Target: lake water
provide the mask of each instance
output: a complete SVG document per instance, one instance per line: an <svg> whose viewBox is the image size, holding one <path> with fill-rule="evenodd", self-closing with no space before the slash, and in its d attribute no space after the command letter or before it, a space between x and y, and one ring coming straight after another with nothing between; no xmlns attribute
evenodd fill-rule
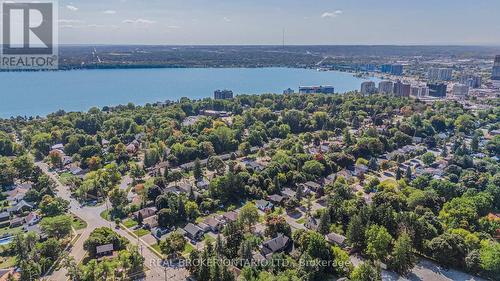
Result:
<svg viewBox="0 0 500 281"><path fill-rule="evenodd" d="M159 101L174 100L184 97L195 99L213 96L213 91L217 89L231 89L236 94L282 93L284 89L291 88L297 90L299 86L312 85L333 85L337 92L341 93L353 90L358 90L364 79L356 78L352 74L333 71L324 72L308 69L282 68L197 68L175 69L165 68L161 69L124 69L102 70L84 70L49 72L0 72L0 118L7 118L14 116L43 116L61 109L68 111L85 111L94 106L116 105L131 102L138 105ZM375 77L369 79L376 81Z"/></svg>

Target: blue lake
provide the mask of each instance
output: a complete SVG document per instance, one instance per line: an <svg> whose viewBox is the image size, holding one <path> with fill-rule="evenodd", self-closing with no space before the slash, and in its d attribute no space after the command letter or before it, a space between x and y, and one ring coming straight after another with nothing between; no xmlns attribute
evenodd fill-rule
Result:
<svg viewBox="0 0 500 281"><path fill-rule="evenodd" d="M359 89L361 84L365 79L356 78L352 74L333 71L323 72L310 69L282 68L196 68L174 69L124 69L102 70L84 70L49 72L0 72L0 118L7 118L14 116L42 116L63 109L67 111L85 111L94 106L100 107L108 105L126 104L130 102L139 105L158 101L175 100L184 97L195 99L211 97L215 89L231 89L236 94L282 93L284 89L289 88L297 90L299 86L314 85L334 85L336 92L341 93ZM377 81L376 77L370 80Z"/></svg>

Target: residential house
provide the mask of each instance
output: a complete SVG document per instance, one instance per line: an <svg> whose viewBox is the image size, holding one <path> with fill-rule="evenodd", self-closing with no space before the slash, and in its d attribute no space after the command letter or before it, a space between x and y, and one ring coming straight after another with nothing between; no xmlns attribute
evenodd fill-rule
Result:
<svg viewBox="0 0 500 281"><path fill-rule="evenodd" d="M207 233L211 231L211 227L208 225L204 223L198 223L197 225L201 230L202 228L203 233Z"/></svg>
<svg viewBox="0 0 500 281"><path fill-rule="evenodd" d="M321 185L315 182L309 181L308 182L301 184L305 187L310 190L311 190L315 192L319 191L322 187Z"/></svg>
<svg viewBox="0 0 500 281"><path fill-rule="evenodd" d="M58 150L63 151L64 149L64 145L60 143L56 144L52 146L51 145L51 150Z"/></svg>
<svg viewBox="0 0 500 281"><path fill-rule="evenodd" d="M33 232L37 234L40 238L41 240L45 240L48 238L47 234L42 231L39 225L40 224L36 224L31 226L25 225L23 227L23 231L26 232Z"/></svg>
<svg viewBox="0 0 500 281"><path fill-rule="evenodd" d="M158 227L154 227L151 229L151 233L156 239L161 240L162 236L167 235L165 234L169 233L169 229L168 228Z"/></svg>
<svg viewBox="0 0 500 281"><path fill-rule="evenodd" d="M288 249L288 248L291 244L291 239L286 236L280 233L277 237L274 238L264 242L261 246L260 249L261 254L267 259L273 255L271 254L282 252Z"/></svg>
<svg viewBox="0 0 500 281"><path fill-rule="evenodd" d="M178 183L180 184L170 186L165 189L165 192L170 192L174 193L178 195L183 194L189 194L193 189L193 193L195 189L190 183L186 183L184 182L182 183Z"/></svg>
<svg viewBox="0 0 500 281"><path fill-rule="evenodd" d="M68 156L64 155L66 156L63 156L62 160L62 164L63 166L67 166L73 163L72 157Z"/></svg>
<svg viewBox="0 0 500 281"><path fill-rule="evenodd" d="M324 179L325 186L326 185L333 183L336 179L337 175L334 173L329 175Z"/></svg>
<svg viewBox="0 0 500 281"><path fill-rule="evenodd" d="M217 233L222 230L222 229L224 225L222 221L222 218L211 217L204 219L203 223L209 226L210 227L210 231Z"/></svg>
<svg viewBox="0 0 500 281"><path fill-rule="evenodd" d="M197 241L201 240L202 237L204 233L202 229L196 225L192 224L193 223L188 223L184 228L185 234L189 239Z"/></svg>
<svg viewBox="0 0 500 281"><path fill-rule="evenodd" d="M41 218L38 214L34 212L30 212L25 218L25 223L29 226L31 226L37 224L41 219Z"/></svg>
<svg viewBox="0 0 500 281"><path fill-rule="evenodd" d="M351 179L353 177L352 172L346 169L342 169L341 171L337 172L337 177L342 177L347 180Z"/></svg>
<svg viewBox="0 0 500 281"><path fill-rule="evenodd" d="M74 176L80 176L85 174L85 171L79 167L70 167L70 173Z"/></svg>
<svg viewBox="0 0 500 281"><path fill-rule="evenodd" d="M158 219L157 215L154 215L143 219L143 224L145 227L150 229L154 228L158 226Z"/></svg>
<svg viewBox="0 0 500 281"><path fill-rule="evenodd" d="M270 202L266 200L257 200L256 203L257 208L262 211L264 212L271 211L273 209L274 205Z"/></svg>
<svg viewBox="0 0 500 281"><path fill-rule="evenodd" d="M18 217L16 217L10 220L10 227L13 228L21 226L24 224L24 218Z"/></svg>
<svg viewBox="0 0 500 281"><path fill-rule="evenodd" d="M260 171L264 170L265 166L260 163L259 163L255 161L248 161L244 162L247 169L250 169L257 172L262 172Z"/></svg>
<svg viewBox="0 0 500 281"><path fill-rule="evenodd" d="M137 148L135 145L131 143L132 144L130 144L126 146L126 150L128 154L136 154L138 150L138 146Z"/></svg>
<svg viewBox="0 0 500 281"><path fill-rule="evenodd" d="M9 219L10 221L10 216L9 212L3 212L1 213L0 214L0 227L4 227L10 225Z"/></svg>
<svg viewBox="0 0 500 281"><path fill-rule="evenodd" d="M155 215L157 210L155 207L148 207L143 209L142 209L133 213L134 218L137 220L139 219L139 216L141 216L143 220L150 217Z"/></svg>
<svg viewBox="0 0 500 281"><path fill-rule="evenodd" d="M318 223L317 219L312 216L309 216L309 217L304 225L307 228L311 230L317 230L318 228Z"/></svg>
<svg viewBox="0 0 500 281"><path fill-rule="evenodd" d="M196 186L197 188L201 190L206 189L208 189L209 185L209 181L207 179L203 179L199 181L197 181Z"/></svg>
<svg viewBox="0 0 500 281"><path fill-rule="evenodd" d="M113 252L114 248L112 243L108 244L102 245L96 247L96 252L97 256L102 256L111 255Z"/></svg>
<svg viewBox="0 0 500 281"><path fill-rule="evenodd" d="M226 223L233 222L237 221L238 217L238 214L236 212L232 211L228 212L227 212L222 215L224 220Z"/></svg>
<svg viewBox="0 0 500 281"><path fill-rule="evenodd" d="M269 200L274 204L279 205L283 202L285 198L283 196L276 194L272 194L274 195L270 195L266 198Z"/></svg>
<svg viewBox="0 0 500 281"><path fill-rule="evenodd" d="M287 199L294 198L296 197L296 192L289 188L284 188L281 192L282 196Z"/></svg>
<svg viewBox="0 0 500 281"><path fill-rule="evenodd" d="M10 268L4 269L0 269L0 281L16 280L20 280L20 275L19 271L16 268L12 267ZM15 279L10 279L10 277L12 277Z"/></svg>
<svg viewBox="0 0 500 281"><path fill-rule="evenodd" d="M356 177L358 177L367 173L369 169L366 165L362 164L357 164L354 166L354 170L352 171L352 175Z"/></svg>
<svg viewBox="0 0 500 281"><path fill-rule="evenodd" d="M7 200L7 201L15 203L19 202L23 200L27 192L26 190L15 188L17 189L11 190L13 191L7 192L11 195L8 195Z"/></svg>
<svg viewBox="0 0 500 281"><path fill-rule="evenodd" d="M331 244L336 245L342 248L345 248L346 246L345 241L346 243L346 237L342 235L333 232L326 235L325 234L325 239Z"/></svg>
<svg viewBox="0 0 500 281"><path fill-rule="evenodd" d="M21 200L21 201L17 203L12 207L8 209L9 213L14 213L16 214L28 211L31 211L33 208L33 206L25 201L26 200Z"/></svg>

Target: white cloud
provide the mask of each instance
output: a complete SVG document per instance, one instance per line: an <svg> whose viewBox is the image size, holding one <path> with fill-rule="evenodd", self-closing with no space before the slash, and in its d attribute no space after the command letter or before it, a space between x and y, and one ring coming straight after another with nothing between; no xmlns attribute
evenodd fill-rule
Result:
<svg viewBox="0 0 500 281"><path fill-rule="evenodd" d="M171 25L167 26L167 28L172 29L179 29L180 27L181 26L174 25Z"/></svg>
<svg viewBox="0 0 500 281"><path fill-rule="evenodd" d="M223 20L226 22L231 22L231 19L227 17L223 17Z"/></svg>
<svg viewBox="0 0 500 281"><path fill-rule="evenodd" d="M81 23L85 22L81 20L69 19L59 19L58 22L61 23L66 24L77 23Z"/></svg>
<svg viewBox="0 0 500 281"><path fill-rule="evenodd" d="M116 14L116 11L114 10L106 10L102 12L105 14Z"/></svg>
<svg viewBox="0 0 500 281"><path fill-rule="evenodd" d="M71 11L78 11L78 8L72 5L68 5L65 7Z"/></svg>
<svg viewBox="0 0 500 281"><path fill-rule="evenodd" d="M123 20L122 23L131 24L152 24L156 23L155 21L144 19L138 18L140 19L131 19Z"/></svg>
<svg viewBox="0 0 500 281"><path fill-rule="evenodd" d="M333 12L325 12L320 16L323 18L334 18L344 13L343 12L342 10L337 10Z"/></svg>
<svg viewBox="0 0 500 281"><path fill-rule="evenodd" d="M116 25L106 25L94 24L90 24L86 26L89 28L110 28L115 29L120 28Z"/></svg>

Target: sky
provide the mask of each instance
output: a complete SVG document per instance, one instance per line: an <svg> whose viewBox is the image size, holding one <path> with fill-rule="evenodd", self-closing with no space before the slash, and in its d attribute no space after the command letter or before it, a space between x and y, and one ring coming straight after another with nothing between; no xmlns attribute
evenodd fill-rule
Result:
<svg viewBox="0 0 500 281"><path fill-rule="evenodd" d="M157 44L180 45L265 45L282 44L283 30L285 30L285 43L289 45L384 44L411 45L438 44L475 45L500 45L500 0L313 0L71 0L59 0L59 40L61 44Z"/></svg>

